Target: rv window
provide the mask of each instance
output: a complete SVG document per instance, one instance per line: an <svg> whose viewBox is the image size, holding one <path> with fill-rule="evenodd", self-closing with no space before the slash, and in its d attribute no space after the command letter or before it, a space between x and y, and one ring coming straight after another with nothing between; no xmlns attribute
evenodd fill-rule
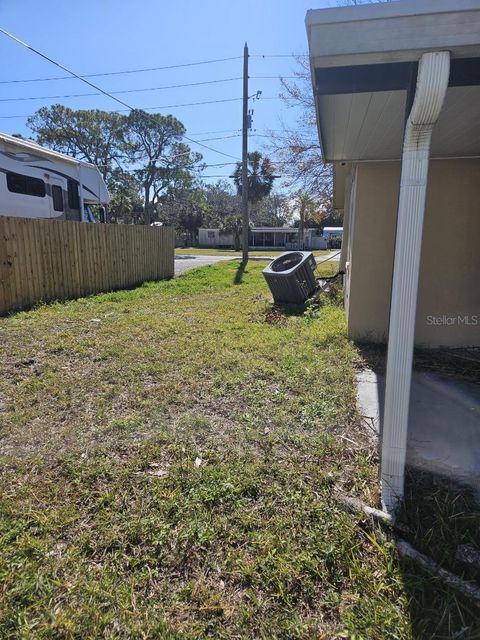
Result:
<svg viewBox="0 0 480 640"><path fill-rule="evenodd" d="M74 180L68 180L68 205L70 209L80 209L80 205L78 185Z"/></svg>
<svg viewBox="0 0 480 640"><path fill-rule="evenodd" d="M53 207L55 211L63 211L64 209L63 200L62 189L60 186L54 185L53 184L52 189Z"/></svg>
<svg viewBox="0 0 480 640"><path fill-rule="evenodd" d="M45 184L43 180L29 176L9 172L6 174L7 180L7 187L10 192L39 197L45 197Z"/></svg>
<svg viewBox="0 0 480 640"><path fill-rule="evenodd" d="M45 183L43 180L27 176L26 180L27 186L27 194L32 196L41 197L45 197L46 191L45 187Z"/></svg>

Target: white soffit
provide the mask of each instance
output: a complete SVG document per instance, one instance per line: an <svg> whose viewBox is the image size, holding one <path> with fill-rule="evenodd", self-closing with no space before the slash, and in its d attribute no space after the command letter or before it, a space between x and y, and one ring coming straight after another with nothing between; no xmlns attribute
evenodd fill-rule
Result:
<svg viewBox="0 0 480 640"><path fill-rule="evenodd" d="M327 96L320 96L317 103L319 119L323 136L323 152L326 160L338 162L392 160L401 159L406 105L406 91L393 91ZM431 149L431 158L480 157L480 85L469 87L450 87L447 91L445 103L433 135Z"/></svg>
<svg viewBox="0 0 480 640"><path fill-rule="evenodd" d="M406 95L405 91L382 92L321 96L318 100L318 108L324 134L324 155L328 160L342 161L391 159L400 157L402 145Z"/></svg>
<svg viewBox="0 0 480 640"><path fill-rule="evenodd" d="M447 91L445 103L433 133L431 148L431 157L467 157L480 155L480 86L472 86L468 87L450 87Z"/></svg>

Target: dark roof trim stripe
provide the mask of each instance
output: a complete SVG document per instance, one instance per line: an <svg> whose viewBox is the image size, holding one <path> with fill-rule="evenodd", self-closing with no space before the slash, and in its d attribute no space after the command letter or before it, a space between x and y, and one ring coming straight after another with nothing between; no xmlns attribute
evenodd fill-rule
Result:
<svg viewBox="0 0 480 640"><path fill-rule="evenodd" d="M412 73L412 66L417 63L405 62L397 63L375 64L321 68L315 69L316 94L321 95L346 94L385 91L405 90L409 84Z"/></svg>
<svg viewBox="0 0 480 640"><path fill-rule="evenodd" d="M449 86L476 86L480 85L480 58L460 58L451 60L451 64Z"/></svg>
<svg viewBox="0 0 480 640"><path fill-rule="evenodd" d="M50 173L54 173L71 181L80 186L80 182L75 178L57 170L55 170L49 167L45 168L37 165L26 165L30 167L44 170ZM92 194L96 199L100 201L100 197L93 191L84 184L82 182L82 188Z"/></svg>
<svg viewBox="0 0 480 640"><path fill-rule="evenodd" d="M400 62L394 63L360 65L337 67L324 67L315 69L315 95L324 95L347 94L385 91L408 90L411 85L412 78L416 77L418 62ZM452 59L451 64L449 86L475 86L480 85L480 58L466 58L464 59Z"/></svg>

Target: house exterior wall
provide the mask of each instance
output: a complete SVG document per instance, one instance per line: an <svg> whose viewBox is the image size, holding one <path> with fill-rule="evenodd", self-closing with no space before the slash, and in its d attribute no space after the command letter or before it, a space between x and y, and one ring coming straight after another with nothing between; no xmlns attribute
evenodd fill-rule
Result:
<svg viewBox="0 0 480 640"><path fill-rule="evenodd" d="M421 258L415 341L418 346L437 347L480 346L480 159L462 159L458 160L433 160L430 164ZM348 240L347 259L348 325L352 339L376 342L387 341L396 222L401 167L399 162L359 163L356 169L355 194L350 203L350 232Z"/></svg>

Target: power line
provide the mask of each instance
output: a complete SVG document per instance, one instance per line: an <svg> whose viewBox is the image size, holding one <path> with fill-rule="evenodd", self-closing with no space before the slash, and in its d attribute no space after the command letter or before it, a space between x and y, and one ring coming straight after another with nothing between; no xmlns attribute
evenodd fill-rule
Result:
<svg viewBox="0 0 480 640"><path fill-rule="evenodd" d="M220 99L178 104L136 108L136 110L142 110L144 111L151 110L187 107L188 106L195 106L230 102L243 100L241 98L229 98L225 99ZM28 114L26 115L14 115L0 116L0 119L27 119L32 117L36 114ZM285 100L292 99L294 98L289 98L277 96L267 97L262 95L261 100ZM117 113L127 112L135 108L131 107L127 109L114 110L106 111ZM194 135L206 135L204 134L191 134Z"/></svg>
<svg viewBox="0 0 480 640"><path fill-rule="evenodd" d="M217 167L221 167L231 165L235 165L238 163L232 162L227 162L225 163L212 164L204 165L203 166L202 168Z"/></svg>
<svg viewBox="0 0 480 640"><path fill-rule="evenodd" d="M235 134L226 136L210 138L201 140L201 142L207 142L211 141L222 140L240 137L242 133L239 133Z"/></svg>
<svg viewBox="0 0 480 640"><path fill-rule="evenodd" d="M254 54L250 55L250 57L259 58L291 58L308 57L309 53L302 53L298 54Z"/></svg>
<svg viewBox="0 0 480 640"><path fill-rule="evenodd" d="M80 78L87 78L102 77L131 74L182 68L210 64L228 61L239 60L243 56L233 56L224 58L171 65L136 69L122 70L107 72L100 72L92 74L81 74ZM62 76L38 78L1 80L0 84L16 84L42 82L53 81L70 80L74 78L71 76ZM256 58L286 58L307 57L309 54L276 54L272 55L266 54L254 54L249 56Z"/></svg>
<svg viewBox="0 0 480 640"><path fill-rule="evenodd" d="M216 84L234 81L241 80L241 77L234 77L230 78L181 84L155 87L151 87L135 89L110 91L109 95L140 92L144 92L168 89L172 89L205 85ZM0 99L0 102L27 101L34 100L47 100L63 98L89 97L93 96L102 95L98 92L92 92L90 93L68 94L64 95L42 96L32 96L26 97L6 98Z"/></svg>
<svg viewBox="0 0 480 640"><path fill-rule="evenodd" d="M229 130L223 130L204 132L200 132L190 133L190 135L206 135L210 134L231 133L241 133L241 129L231 129ZM249 135L251 136L256 135L260 135L255 132L280 133L284 132L284 129L272 129L254 128L249 131L253 131Z"/></svg>
<svg viewBox="0 0 480 640"><path fill-rule="evenodd" d="M213 178L232 178L232 175L228 175L224 174L226 175L199 175L198 177L202 179ZM275 174L274 178L281 178L286 177L285 175L281 174Z"/></svg>
<svg viewBox="0 0 480 640"><path fill-rule="evenodd" d="M242 98L230 98L228 99L222 99L179 104L137 108L138 111L140 109L144 111L149 110L163 109L184 107L189 106L194 106L227 102L238 101ZM29 115L18 115L0 116L0 118L6 119L19 118L31 118L36 114L31 114ZM118 113L127 112L133 109L129 108L130 109L108 110L106 112L113 113Z"/></svg>
<svg viewBox="0 0 480 640"><path fill-rule="evenodd" d="M134 89L110 91L109 95L117 95L121 94L146 92L162 90L200 86L225 83L243 79L238 76L229 78L171 85L167 85L154 87L147 87ZM32 96L9 98L0 98L0 102L28 101L35 100L47 100L68 98L89 97L100 95L103 93L95 92L88 93L68 94L44 96ZM277 80L284 79L298 79L298 76L268 76L250 76L250 79L273 79Z"/></svg>
<svg viewBox="0 0 480 640"><path fill-rule="evenodd" d="M225 99L219 99L204 101L195 102L161 106L149 107L144 108L144 110L152 110L159 109L176 108L190 106L206 105L210 104L223 103L237 101L241 100L243 98L229 98Z"/></svg>
<svg viewBox="0 0 480 640"><path fill-rule="evenodd" d="M240 132L240 129L236 128L235 129L223 130L214 131L200 132L191 133L191 135L205 135L214 134L227 133Z"/></svg>
<svg viewBox="0 0 480 640"><path fill-rule="evenodd" d="M88 80L80 76L62 64L57 62L36 49L0 27L0 32L24 47L51 63L85 83L128 109L129 111L134 110L129 104L110 94ZM186 140L214 152L237 160L236 157L209 146L183 135ZM150 118L157 125L156 121L147 114L145 112L145 116ZM166 158L163 160L169 162Z"/></svg>
<svg viewBox="0 0 480 640"><path fill-rule="evenodd" d="M82 78L86 78L110 76L126 74L131 74L155 71L181 68L208 64L241 59L242 56L234 56L225 58L171 65L158 67L116 71L112 72L106 72L91 74L84 74L79 77ZM60 76L58 77L37 78L29 79L22 79L6 80L0 81L0 84L10 84L66 80L71 80L73 76Z"/></svg>

